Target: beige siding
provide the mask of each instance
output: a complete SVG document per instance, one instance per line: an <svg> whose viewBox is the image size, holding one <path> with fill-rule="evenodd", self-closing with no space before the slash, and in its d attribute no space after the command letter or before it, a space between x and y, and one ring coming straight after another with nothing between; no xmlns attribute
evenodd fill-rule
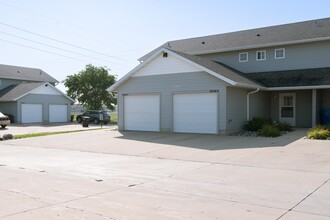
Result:
<svg viewBox="0 0 330 220"><path fill-rule="evenodd" d="M227 87L227 133L229 133L242 129L242 127L246 122L246 97L247 91L248 90L229 87Z"/></svg>

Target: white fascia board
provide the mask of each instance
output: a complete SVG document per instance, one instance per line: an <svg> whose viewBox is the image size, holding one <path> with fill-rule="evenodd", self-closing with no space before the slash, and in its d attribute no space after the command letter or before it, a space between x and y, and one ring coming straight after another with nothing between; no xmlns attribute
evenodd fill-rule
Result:
<svg viewBox="0 0 330 220"><path fill-rule="evenodd" d="M161 52L165 50L162 48L156 52L146 60L141 63L132 70L125 75L119 80L107 89L108 92L112 92L116 91L117 88L123 83L127 80L134 74L141 69L148 63L161 53Z"/></svg>
<svg viewBox="0 0 330 220"><path fill-rule="evenodd" d="M267 90L267 88L262 86L252 85L247 84L243 83L237 83L234 85L241 88L254 89Z"/></svg>
<svg viewBox="0 0 330 220"><path fill-rule="evenodd" d="M73 103L74 103L74 100L69 97L64 93L60 90L53 86L53 85L49 83L45 83L32 90L20 96L13 100L16 101L25 96L38 89L43 86L47 86L46 85L51 87L60 93L68 99Z"/></svg>
<svg viewBox="0 0 330 220"><path fill-rule="evenodd" d="M330 85L320 85L318 86L304 86L282 87L278 87L266 88L267 91L274 91L291 90L300 90L317 89L329 89L330 87Z"/></svg>

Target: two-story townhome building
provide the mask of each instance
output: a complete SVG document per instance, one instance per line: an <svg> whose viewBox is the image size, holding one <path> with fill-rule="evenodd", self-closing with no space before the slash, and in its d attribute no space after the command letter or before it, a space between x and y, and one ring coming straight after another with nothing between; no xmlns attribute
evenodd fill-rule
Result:
<svg viewBox="0 0 330 220"><path fill-rule="evenodd" d="M167 42L139 59L139 65L109 88L109 92L118 92L118 125L120 130L131 130L200 133L226 134L241 129L245 122L253 117L266 117L275 121L286 122L296 127L311 127L323 121L321 110L330 108L330 18L254 29L222 34Z"/></svg>
<svg viewBox="0 0 330 220"><path fill-rule="evenodd" d="M0 112L13 115L15 123L41 123L64 122L70 121L71 107L72 99L67 96L54 86L58 83L58 81L43 71L39 69L6 65L0 65Z"/></svg>

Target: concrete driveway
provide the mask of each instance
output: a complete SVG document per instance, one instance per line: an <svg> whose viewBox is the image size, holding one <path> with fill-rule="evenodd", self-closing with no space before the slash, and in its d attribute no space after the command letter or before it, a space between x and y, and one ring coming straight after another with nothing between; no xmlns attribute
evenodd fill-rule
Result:
<svg viewBox="0 0 330 220"><path fill-rule="evenodd" d="M141 219L278 219L288 220L300 219L330 219L330 142L307 140L303 138L307 130L299 130L278 138L259 138L182 134L167 134L136 132L119 132L111 129L101 130L0 142L0 219L10 220L15 219Z"/></svg>

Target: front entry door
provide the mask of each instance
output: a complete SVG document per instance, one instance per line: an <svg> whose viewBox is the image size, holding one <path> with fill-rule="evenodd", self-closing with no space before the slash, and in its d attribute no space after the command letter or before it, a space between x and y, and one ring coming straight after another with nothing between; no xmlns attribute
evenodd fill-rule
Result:
<svg viewBox="0 0 330 220"><path fill-rule="evenodd" d="M295 99L296 98L294 93L281 93L279 97L279 108L280 106L279 113L279 118L280 122L284 122L288 123L293 126L295 126L296 122Z"/></svg>

